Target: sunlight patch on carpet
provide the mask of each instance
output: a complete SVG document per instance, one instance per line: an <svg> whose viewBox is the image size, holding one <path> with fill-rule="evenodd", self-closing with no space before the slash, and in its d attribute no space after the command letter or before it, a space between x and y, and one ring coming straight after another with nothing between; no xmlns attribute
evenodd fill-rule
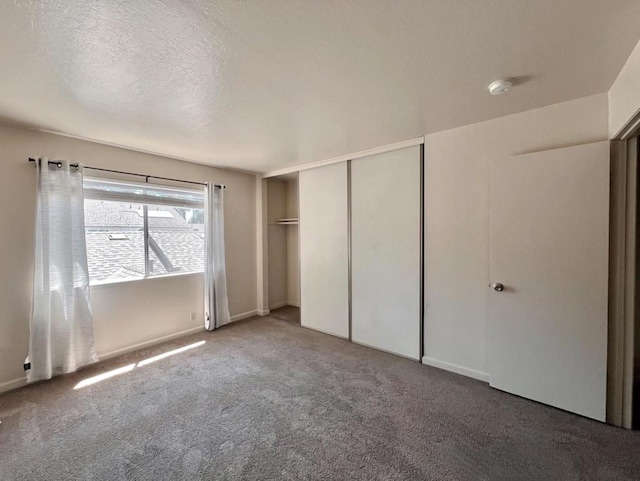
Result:
<svg viewBox="0 0 640 481"><path fill-rule="evenodd" d="M74 390L80 389L119 375L132 371L136 368L142 367L166 358L195 348L204 345L206 341L203 340L198 342L181 347L143 360L136 363L134 363L85 379L74 386Z"/></svg>

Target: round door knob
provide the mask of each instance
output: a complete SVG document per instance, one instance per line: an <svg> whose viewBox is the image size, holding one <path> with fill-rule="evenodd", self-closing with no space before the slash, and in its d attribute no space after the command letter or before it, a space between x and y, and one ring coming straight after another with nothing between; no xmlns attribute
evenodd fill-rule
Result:
<svg viewBox="0 0 640 481"><path fill-rule="evenodd" d="M504 285L501 283L493 283L491 286L494 290L498 292L502 292L504 289Z"/></svg>

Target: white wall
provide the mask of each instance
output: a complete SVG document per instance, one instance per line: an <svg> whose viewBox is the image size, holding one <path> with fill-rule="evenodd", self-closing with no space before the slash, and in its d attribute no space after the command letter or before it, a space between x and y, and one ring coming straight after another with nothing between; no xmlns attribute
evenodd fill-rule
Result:
<svg viewBox="0 0 640 481"><path fill-rule="evenodd" d="M489 248L489 216L490 160L497 156L504 156L604 140L608 138L608 110L607 93L589 97L425 136L425 362L486 379L487 367L487 348Z"/></svg>
<svg viewBox="0 0 640 481"><path fill-rule="evenodd" d="M33 239L35 219L35 167L26 161L28 157L48 156L53 159L62 158L92 166L200 181L213 181L226 184L225 211L229 304L232 317L256 311L256 220L255 177L251 175L189 163L49 134L0 126L0 269L0 389L13 386L13 381L24 378L22 365L28 349L28 331L33 269ZM107 353L202 325L202 274L162 278L92 288L96 343L99 355ZM190 321L190 312L197 312L197 321Z"/></svg>
<svg viewBox="0 0 640 481"><path fill-rule="evenodd" d="M255 175L256 197L256 252L257 312L260 315L267 315L269 310L268 301L268 228L267 220L268 214L267 210L268 204L268 179L263 179L261 175Z"/></svg>
<svg viewBox="0 0 640 481"><path fill-rule="evenodd" d="M612 139L640 109L640 41L636 46L611 88L609 92L609 134Z"/></svg>

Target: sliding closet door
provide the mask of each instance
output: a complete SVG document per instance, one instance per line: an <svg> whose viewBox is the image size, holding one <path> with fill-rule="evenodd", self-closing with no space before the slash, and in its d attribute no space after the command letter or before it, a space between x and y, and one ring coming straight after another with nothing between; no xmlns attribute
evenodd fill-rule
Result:
<svg viewBox="0 0 640 481"><path fill-rule="evenodd" d="M299 172L299 176L301 295L301 325L307 327L346 338L349 334L348 277L348 248L347 165L346 162Z"/></svg>
<svg viewBox="0 0 640 481"><path fill-rule="evenodd" d="M418 360L420 353L420 298L421 229L420 146L408 148L355 160L351 164L352 308L352 337L353 341Z"/></svg>

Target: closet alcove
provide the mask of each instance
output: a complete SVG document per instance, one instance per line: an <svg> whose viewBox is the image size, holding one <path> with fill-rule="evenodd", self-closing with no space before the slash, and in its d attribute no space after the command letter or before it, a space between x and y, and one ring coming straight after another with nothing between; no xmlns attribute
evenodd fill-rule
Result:
<svg viewBox="0 0 640 481"><path fill-rule="evenodd" d="M276 177L268 178L266 182L267 194L267 224L268 260L268 287L269 307L272 316L295 324L300 324L300 269L299 240L298 173L293 173Z"/></svg>

